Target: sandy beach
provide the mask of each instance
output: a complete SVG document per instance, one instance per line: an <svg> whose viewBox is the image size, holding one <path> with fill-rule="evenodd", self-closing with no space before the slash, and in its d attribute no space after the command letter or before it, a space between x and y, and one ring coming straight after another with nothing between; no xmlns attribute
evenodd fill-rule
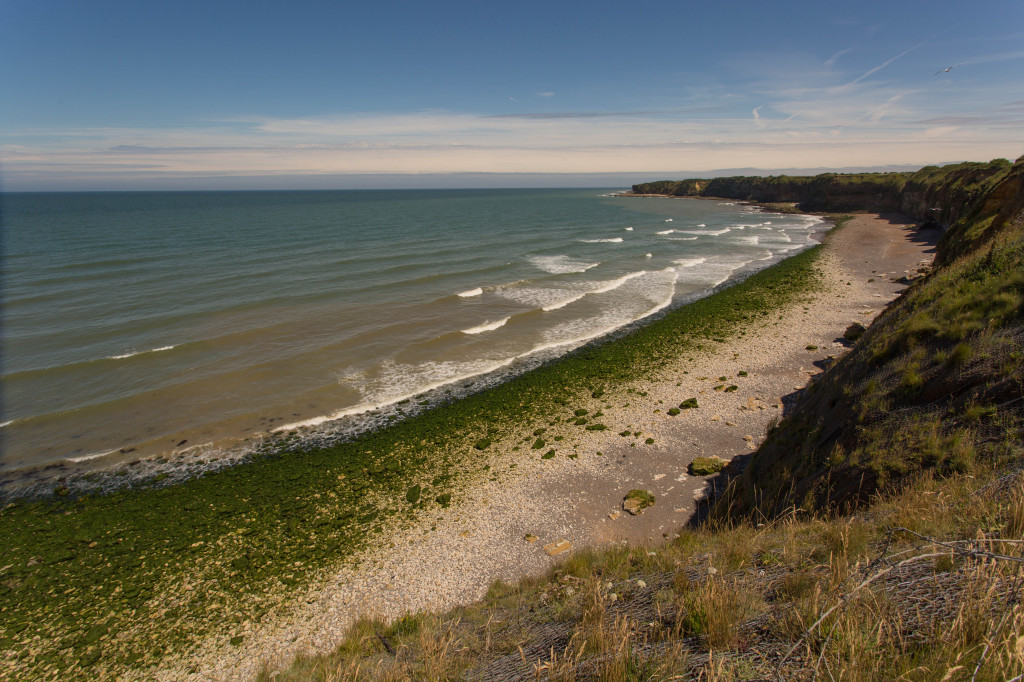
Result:
<svg viewBox="0 0 1024 682"><path fill-rule="evenodd" d="M839 357L848 349L842 333L854 321L867 325L906 287L894 281L931 262L937 232L917 232L910 217L860 214L828 236L819 263L824 283L820 290L766 320L753 321L726 342L679 360L660 372L660 379L626 389L626 394L594 400L586 409L602 412L608 431L585 431L559 426L548 429L543 437L559 441L559 456L545 461L526 447L517 451L506 448L495 457L515 469L468 492L463 500L395 536L379 541L356 569L345 569L325 578L273 618L246 625L244 644L233 648L212 640L198 655L172 662L157 674L160 679L233 680L250 678L266 663L271 671L301 652L329 650L360 615L393 619L413 610L442 610L479 599L495 579L509 581L541 572L579 548L621 542L655 544L671 537L694 516L697 500L706 494L707 478L688 476L686 467L696 456L717 456L727 460L752 452L763 439L767 429L832 357ZM633 487L652 491L657 502L638 517L621 512L622 497ZM669 409L694 396L700 406L671 416Z"/></svg>

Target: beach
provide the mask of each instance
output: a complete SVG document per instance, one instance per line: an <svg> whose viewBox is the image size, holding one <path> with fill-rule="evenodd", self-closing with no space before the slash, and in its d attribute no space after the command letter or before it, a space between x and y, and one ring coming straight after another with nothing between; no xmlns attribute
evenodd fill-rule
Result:
<svg viewBox="0 0 1024 682"><path fill-rule="evenodd" d="M659 369L659 379L621 387L614 396L602 395L582 410L604 412L601 421L608 430L579 431L560 425L547 427L541 437L559 445L559 456L544 460L531 448L492 454L492 461L518 465L498 480L478 482L451 508L434 512L389 537L377 537L359 564L321 577L276 618L246 624L244 643L232 648L219 638L210 638L198 654L166 661L159 679L243 679L253 676L265 663L271 671L299 653L326 650L362 615L390 619L422 609L439 611L480 598L494 580L510 581L541 572L580 548L622 542L654 545L671 537L694 517L698 500L707 494L708 478L687 475L687 466L696 456L741 457L758 446L768 428L829 360L847 351L843 333L853 323L869 324L906 286L894 280L914 274L932 260L935 234L915 231L910 217L859 214L828 236L815 264L821 279L816 289L765 319L751 320L730 337ZM622 512L622 496L635 487L653 492L656 503L636 517ZM668 411L691 396L700 406L671 416ZM569 443L575 457L563 456Z"/></svg>

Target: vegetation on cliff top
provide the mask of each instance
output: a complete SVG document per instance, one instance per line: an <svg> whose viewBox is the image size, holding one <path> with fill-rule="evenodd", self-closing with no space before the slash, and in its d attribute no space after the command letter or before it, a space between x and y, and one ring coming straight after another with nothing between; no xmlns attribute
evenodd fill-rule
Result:
<svg viewBox="0 0 1024 682"><path fill-rule="evenodd" d="M960 218L960 211L973 204L998 184L1011 165L1005 158L986 162L967 162L942 166L927 166L916 172L866 173L825 173L814 176L731 177L674 181L660 181L632 185L633 194L691 197L717 197L769 203L798 203L801 210L837 212L856 210L879 211L902 211L924 219L933 219L948 226Z"/></svg>

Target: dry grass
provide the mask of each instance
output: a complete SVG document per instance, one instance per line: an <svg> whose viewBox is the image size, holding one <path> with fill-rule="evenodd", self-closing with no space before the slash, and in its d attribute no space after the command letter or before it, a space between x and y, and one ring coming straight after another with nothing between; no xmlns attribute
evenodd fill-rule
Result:
<svg viewBox="0 0 1024 682"><path fill-rule="evenodd" d="M926 476L854 517L797 519L791 516L772 523L683 531L675 541L655 548L588 549L572 556L545 576L510 585L495 583L483 602L442 614L416 614L392 623L361 619L332 653L298 659L282 672L265 668L260 680L390 680L425 679L552 680L701 680L782 679L905 680L1005 680L1024 673L1024 610L1022 606L1024 490L1019 480L993 488L996 474L941 478Z"/></svg>

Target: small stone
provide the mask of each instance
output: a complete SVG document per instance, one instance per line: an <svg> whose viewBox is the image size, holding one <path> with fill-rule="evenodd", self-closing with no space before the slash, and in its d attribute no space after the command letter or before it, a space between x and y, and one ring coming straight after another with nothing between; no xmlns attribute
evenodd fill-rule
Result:
<svg viewBox="0 0 1024 682"><path fill-rule="evenodd" d="M711 417L711 421L714 422L716 422L721 421L721 417L718 415L714 415L716 416Z"/></svg>
<svg viewBox="0 0 1024 682"><path fill-rule="evenodd" d="M616 520L617 519L621 516L621 512L616 510L608 514L608 518L612 520Z"/></svg>
<svg viewBox="0 0 1024 682"><path fill-rule="evenodd" d="M743 435L743 440L748 442L752 442L754 440L753 436L749 435L745 435L744 437Z"/></svg>
<svg viewBox="0 0 1024 682"><path fill-rule="evenodd" d="M528 533L524 536L525 541L532 544L538 540L538 537L532 534Z"/></svg>
<svg viewBox="0 0 1024 682"><path fill-rule="evenodd" d="M563 539L556 543L554 542L544 546L544 551L550 556L556 556L569 550L572 545L570 541Z"/></svg>

